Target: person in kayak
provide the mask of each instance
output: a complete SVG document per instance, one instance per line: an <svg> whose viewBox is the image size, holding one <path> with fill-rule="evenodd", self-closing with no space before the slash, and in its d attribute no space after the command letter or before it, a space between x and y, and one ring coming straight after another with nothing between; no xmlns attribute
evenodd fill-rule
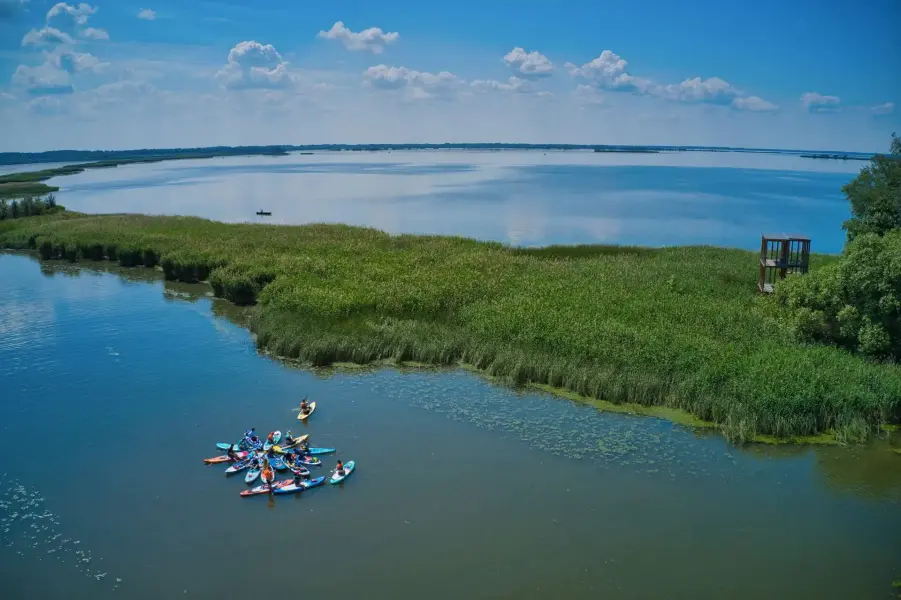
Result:
<svg viewBox="0 0 901 600"><path fill-rule="evenodd" d="M267 440L269 443L270 444L274 444L274 432L269 432L268 437L267 435Z"/></svg>
<svg viewBox="0 0 901 600"><path fill-rule="evenodd" d="M343 463L340 459L339 461L338 459L335 472L337 476L343 476L345 475L345 471Z"/></svg>
<svg viewBox="0 0 901 600"><path fill-rule="evenodd" d="M296 453L306 455L309 451L309 445L308 441L304 440L304 441L299 443L296 447Z"/></svg>
<svg viewBox="0 0 901 600"><path fill-rule="evenodd" d="M310 410L311 410L309 405L307 402L307 397L305 397L302 401L300 407L300 412L304 415L309 414Z"/></svg>
<svg viewBox="0 0 901 600"><path fill-rule="evenodd" d="M293 482L296 488L297 487L301 487L303 483L302 484L303 480L301 473L298 471L294 471L294 475Z"/></svg>
<svg viewBox="0 0 901 600"><path fill-rule="evenodd" d="M239 460L239 457L237 453L232 446L227 451L227 456L229 460L230 461L235 462Z"/></svg>
<svg viewBox="0 0 901 600"><path fill-rule="evenodd" d="M285 444L286 446L290 446L294 445L295 439L291 431L288 431L285 436Z"/></svg>

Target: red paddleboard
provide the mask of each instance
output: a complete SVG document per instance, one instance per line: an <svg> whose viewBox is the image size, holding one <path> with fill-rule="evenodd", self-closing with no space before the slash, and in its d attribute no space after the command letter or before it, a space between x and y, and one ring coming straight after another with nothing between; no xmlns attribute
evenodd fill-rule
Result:
<svg viewBox="0 0 901 600"><path fill-rule="evenodd" d="M249 496L268 493L270 490L270 485L264 484L250 489L242 490L240 493L241 496ZM289 479L277 482L272 485L272 489L277 489L293 483L293 479Z"/></svg>

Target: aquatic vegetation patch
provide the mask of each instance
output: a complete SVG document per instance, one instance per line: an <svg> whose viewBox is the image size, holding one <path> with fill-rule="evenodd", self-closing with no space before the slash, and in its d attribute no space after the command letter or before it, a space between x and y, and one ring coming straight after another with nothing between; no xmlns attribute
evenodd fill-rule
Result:
<svg viewBox="0 0 901 600"><path fill-rule="evenodd" d="M103 558L94 556L91 550L82 546L81 542L61 525L60 516L44 508L45 498L36 488L28 488L20 481L10 478L4 473L0 478L0 486L4 491L0 497L0 542L19 557L40 561L55 560L63 564L72 564L81 573L96 580L112 583L112 589L116 591L123 580L113 577L107 580L108 573L102 569Z"/></svg>
<svg viewBox="0 0 901 600"><path fill-rule="evenodd" d="M249 307L249 323L259 349L318 368L341 363L414 363L443 366L467 364L502 383L517 386L539 385L600 402L607 409L691 420L695 426L712 423L734 442L781 439L803 441L826 435L844 443L862 440L879 431L880 425L901 422L901 366L871 362L837 348L800 344L774 319L770 304L756 295L757 257L752 252L712 247L635 248L587 247L540 252L458 237L391 235L374 229L339 225L281 226L221 223L197 218L132 215L80 215L63 212L59 216L18 219L0 227L1 247L37 250L42 257L75 260L102 255L125 266L160 266L167 279L188 282L209 280L216 295ZM836 257L813 255L812 271L835 261Z"/></svg>

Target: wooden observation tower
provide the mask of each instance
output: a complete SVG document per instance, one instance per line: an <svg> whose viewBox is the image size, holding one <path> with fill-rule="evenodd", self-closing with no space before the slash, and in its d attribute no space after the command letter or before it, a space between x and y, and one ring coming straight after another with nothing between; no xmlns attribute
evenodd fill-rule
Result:
<svg viewBox="0 0 901 600"><path fill-rule="evenodd" d="M764 234L761 241L760 270L758 285L759 293L773 293L777 277L782 280L790 273L808 273L811 240L809 237L798 235L776 234Z"/></svg>

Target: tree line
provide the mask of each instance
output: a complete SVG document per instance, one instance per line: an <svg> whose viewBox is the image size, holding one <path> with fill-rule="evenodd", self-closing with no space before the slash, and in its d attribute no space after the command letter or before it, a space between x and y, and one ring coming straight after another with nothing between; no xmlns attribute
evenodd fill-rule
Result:
<svg viewBox="0 0 901 600"><path fill-rule="evenodd" d="M890 148L891 155L875 155L853 180L841 188L850 204L851 217L843 224L847 239L838 261L804 275L790 276L776 286L775 300L783 309L781 317L793 333L802 341L834 344L877 360L901 361L901 139L893 133Z"/></svg>
<svg viewBox="0 0 901 600"><path fill-rule="evenodd" d="M54 194L50 194L43 198L39 197L27 197L17 200L8 201L5 199L0 199L0 220L14 219L31 216L36 216L56 212L64 208L56 202Z"/></svg>

